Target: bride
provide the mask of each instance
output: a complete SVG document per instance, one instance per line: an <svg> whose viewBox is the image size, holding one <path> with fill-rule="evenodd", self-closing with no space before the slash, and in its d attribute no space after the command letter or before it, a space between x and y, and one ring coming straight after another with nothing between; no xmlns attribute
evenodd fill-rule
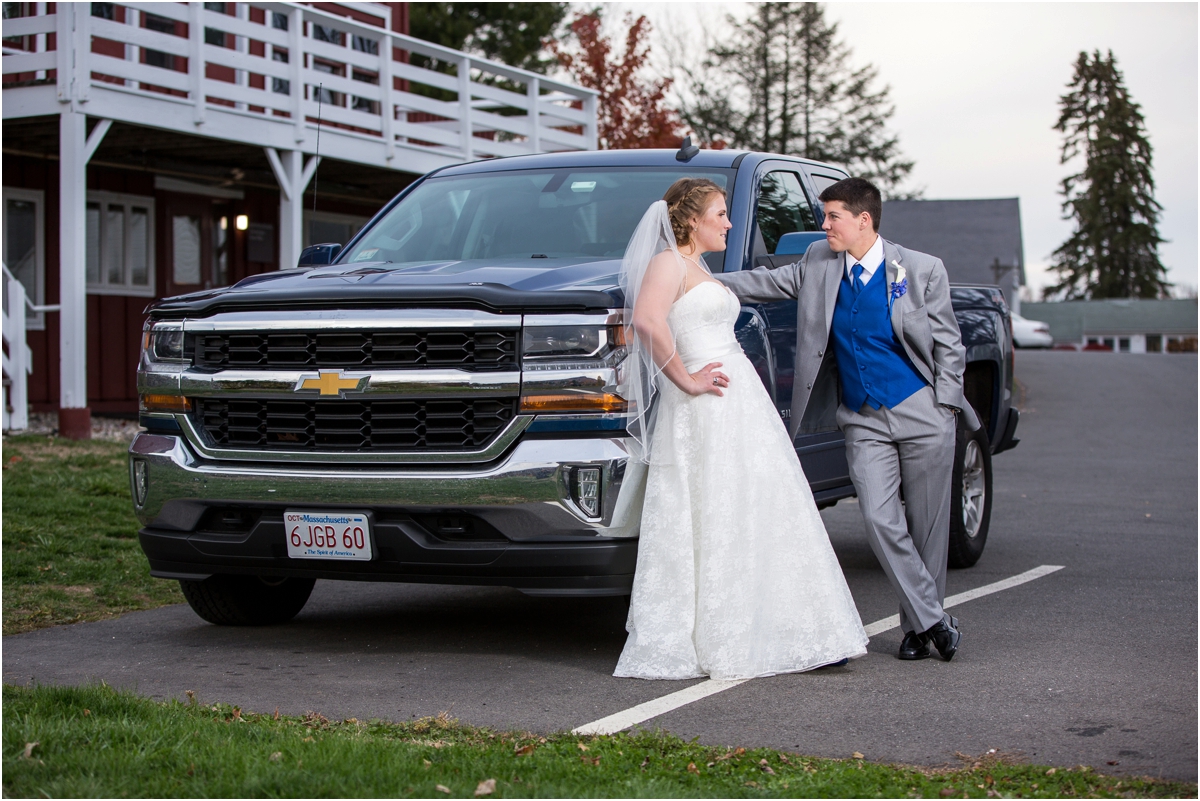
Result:
<svg viewBox="0 0 1200 801"><path fill-rule="evenodd" d="M626 250L621 273L630 356L623 389L636 410L630 428L635 456L648 464L637 566L627 624L628 638L613 675L651 679L740 679L813 669L864 655L867 637L789 437L756 372L735 338L734 325L741 308L736 297L712 277L700 254L725 249L729 223L723 190L708 179L682 178L646 211Z"/></svg>

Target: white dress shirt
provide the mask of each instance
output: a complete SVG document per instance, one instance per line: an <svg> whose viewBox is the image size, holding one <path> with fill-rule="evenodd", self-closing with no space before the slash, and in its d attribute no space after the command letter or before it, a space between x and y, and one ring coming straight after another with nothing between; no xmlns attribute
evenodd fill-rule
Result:
<svg viewBox="0 0 1200 801"><path fill-rule="evenodd" d="M861 260L856 260L848 250L844 252L845 262L845 275L853 282L852 268L856 264L861 264L863 268L861 280L864 286L870 281L875 270L882 264L884 257L882 240L877 234L874 243Z"/></svg>

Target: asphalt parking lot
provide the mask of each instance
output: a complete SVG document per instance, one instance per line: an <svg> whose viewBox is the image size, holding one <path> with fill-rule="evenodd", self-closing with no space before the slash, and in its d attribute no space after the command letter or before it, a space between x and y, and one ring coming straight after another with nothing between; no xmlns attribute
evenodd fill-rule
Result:
<svg viewBox="0 0 1200 801"><path fill-rule="evenodd" d="M1197 362L1196 357L1023 351L1015 358L1023 405L1019 448L996 457L992 527L985 555L973 569L950 572L947 594L961 593L1049 564L1063 567L1043 577L956 606L965 638L955 661L900 662L893 657L902 635L894 628L872 637L869 655L842 668L751 681L673 710L641 724L714 744L768 746L817 755L937 765L995 748L1035 762L1196 781L1197 775ZM101 680L154 697L183 697L187 691L254 710L396 720L448 712L466 723L541 732L573 728L689 686L611 677L624 637L624 601L534 599L506 589L319 582L307 608L289 625L260 629L215 628L179 606L3 638L4 682L78 683ZM890 589L863 537L856 505L845 502L822 513L865 624L896 612Z"/></svg>

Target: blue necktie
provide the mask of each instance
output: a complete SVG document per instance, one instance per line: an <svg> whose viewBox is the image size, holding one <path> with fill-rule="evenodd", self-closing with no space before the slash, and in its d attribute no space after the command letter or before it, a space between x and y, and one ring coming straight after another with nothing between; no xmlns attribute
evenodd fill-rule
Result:
<svg viewBox="0 0 1200 801"><path fill-rule="evenodd" d="M852 278L852 284L856 295L862 291L864 287L861 277L864 269L862 265L857 263L851 268Z"/></svg>

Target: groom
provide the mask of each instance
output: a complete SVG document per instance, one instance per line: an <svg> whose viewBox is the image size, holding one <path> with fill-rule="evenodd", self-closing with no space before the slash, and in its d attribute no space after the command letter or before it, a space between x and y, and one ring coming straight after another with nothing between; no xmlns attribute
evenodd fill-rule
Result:
<svg viewBox="0 0 1200 801"><path fill-rule="evenodd" d="M900 622L905 635L897 657L909 660L928 658L930 641L947 662L955 655L961 638L956 619L943 612L957 415L963 413L968 429L979 428L978 420L962 394L965 353L951 305L946 269L938 258L899 247L877 236L883 203L878 188L862 178L848 178L832 185L819 195L824 204L826 241L814 243L799 262L774 269L760 269L717 275L742 301L765 302L798 299L797 341L790 434L843 430L849 470L863 514L868 538L900 601Z"/></svg>

